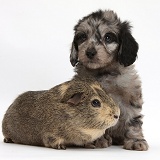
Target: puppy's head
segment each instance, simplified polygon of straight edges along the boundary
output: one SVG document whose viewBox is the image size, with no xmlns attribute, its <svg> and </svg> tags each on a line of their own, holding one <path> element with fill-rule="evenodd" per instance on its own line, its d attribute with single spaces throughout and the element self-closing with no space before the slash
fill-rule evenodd
<svg viewBox="0 0 160 160">
<path fill-rule="evenodd" d="M 116 62 L 120 63 L 121 65 L 128 66 L 134 63 L 137 57 L 138 45 L 137 43 L 131 34 L 130 28 L 131 28 L 128 22 L 121 22 L 119 18 L 117 16 L 113 11 L 103 11 L 99 10 L 99 11 L 93 13 L 85 17 L 81 20 L 77 24 L 74 29 L 75 31 L 75 35 L 73 41 L 71 50 L 70 59 L 72 65 L 75 66 L 77 62 L 83 63 L 82 64 L 86 67 L 92 69 L 104 68 L 105 67 L 113 63 L 113 61 Z"/>
</svg>

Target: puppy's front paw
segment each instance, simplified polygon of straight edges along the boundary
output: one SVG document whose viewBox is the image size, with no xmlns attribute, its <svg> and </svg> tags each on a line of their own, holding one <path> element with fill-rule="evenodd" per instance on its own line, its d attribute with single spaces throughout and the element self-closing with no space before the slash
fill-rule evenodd
<svg viewBox="0 0 160 160">
<path fill-rule="evenodd" d="M 130 140 L 126 140 L 124 143 L 124 144 L 123 148 L 129 150 L 131 150 L 144 151 L 148 150 L 149 147 L 147 141 L 144 139 L 128 139 Z"/>
<path fill-rule="evenodd" d="M 112 145 L 112 139 L 109 135 L 105 135 L 101 137 L 94 142 L 95 147 L 98 148 L 106 148 Z"/>
</svg>

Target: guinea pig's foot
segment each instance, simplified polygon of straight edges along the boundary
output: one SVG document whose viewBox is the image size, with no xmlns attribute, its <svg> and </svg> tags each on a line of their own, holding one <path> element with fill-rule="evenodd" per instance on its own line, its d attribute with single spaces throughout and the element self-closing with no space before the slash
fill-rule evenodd
<svg viewBox="0 0 160 160">
<path fill-rule="evenodd" d="M 60 150 L 63 149 L 61 150 L 66 150 L 66 146 L 63 144 L 58 144 L 52 147 L 52 148 Z"/>
<path fill-rule="evenodd" d="M 61 149 L 65 150 L 66 148 L 66 146 L 64 144 L 64 139 L 60 138 L 59 137 L 55 138 L 49 134 L 47 135 L 49 136 L 44 137 L 43 140 L 45 146 L 50 148 L 59 149 L 60 150 Z"/>
<path fill-rule="evenodd" d="M 107 134 L 99 138 L 94 142 L 97 149 L 98 148 L 106 148 L 112 145 L 112 138 L 108 135 Z"/>
<path fill-rule="evenodd" d="M 8 138 L 4 138 L 4 142 L 7 143 L 15 143 L 11 140 L 13 139 Z"/>
<path fill-rule="evenodd" d="M 88 143 L 83 145 L 85 146 L 83 147 L 90 149 L 95 149 L 97 147 L 92 143 Z"/>
<path fill-rule="evenodd" d="M 149 147 L 147 141 L 144 139 L 128 139 L 124 141 L 124 145 L 123 148 L 129 150 L 131 150 L 144 151 L 148 150 Z"/>
</svg>

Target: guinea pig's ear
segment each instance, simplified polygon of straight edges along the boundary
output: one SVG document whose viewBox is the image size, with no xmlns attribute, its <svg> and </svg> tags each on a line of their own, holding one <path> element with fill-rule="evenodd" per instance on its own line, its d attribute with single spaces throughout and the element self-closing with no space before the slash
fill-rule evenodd
<svg viewBox="0 0 160 160">
<path fill-rule="evenodd" d="M 136 59 L 138 50 L 138 44 L 135 40 L 131 34 L 130 27 L 131 29 L 131 27 L 128 22 L 127 23 L 126 21 L 121 24 L 120 33 L 120 48 L 118 53 L 118 57 L 117 58 L 120 64 L 124 65 L 126 67 L 134 63 Z"/>
<path fill-rule="evenodd" d="M 67 101 L 68 104 L 75 105 L 79 104 L 81 102 L 83 93 L 75 93 L 75 94 L 71 96 L 72 97 L 68 99 L 70 100 Z"/>
<path fill-rule="evenodd" d="M 70 61 L 73 67 L 77 64 L 78 60 L 78 46 L 75 42 L 75 37 L 72 43 L 71 52 L 70 57 Z"/>
</svg>

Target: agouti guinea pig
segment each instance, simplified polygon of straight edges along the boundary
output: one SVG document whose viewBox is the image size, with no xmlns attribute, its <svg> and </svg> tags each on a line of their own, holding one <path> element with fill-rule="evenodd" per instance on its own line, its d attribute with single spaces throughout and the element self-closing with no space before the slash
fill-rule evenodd
<svg viewBox="0 0 160 160">
<path fill-rule="evenodd" d="M 72 80 L 59 85 L 54 87 L 49 90 L 39 91 L 29 91 L 24 93 L 17 98 L 10 106 L 6 112 L 3 119 L 2 128 L 3 133 L 4 137 L 4 142 L 9 143 L 17 143 L 21 144 L 42 146 L 49 147 L 56 149 L 66 149 L 66 146 L 73 145 L 84 146 L 90 148 L 96 148 L 92 142 L 103 135 L 106 129 L 116 124 L 118 120 L 120 113 L 119 107 L 115 104 L 113 100 L 106 94 L 98 83 L 99 82 L 90 82 L 82 80 L 76 78 Z"/>
</svg>

